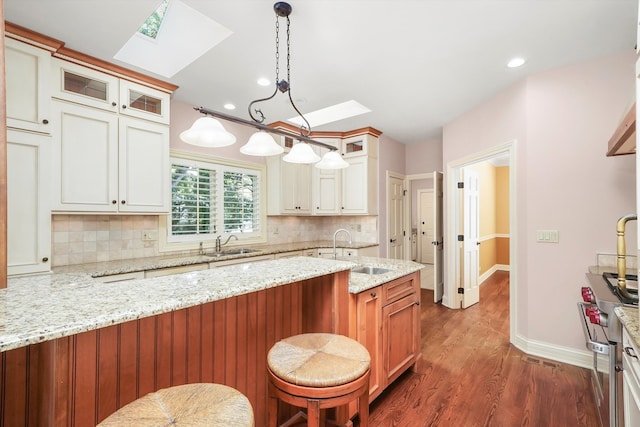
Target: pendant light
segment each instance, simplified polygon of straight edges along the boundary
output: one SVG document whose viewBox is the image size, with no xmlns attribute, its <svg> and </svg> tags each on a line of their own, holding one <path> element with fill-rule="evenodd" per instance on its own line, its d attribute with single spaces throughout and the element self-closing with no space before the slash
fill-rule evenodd
<svg viewBox="0 0 640 427">
<path fill-rule="evenodd" d="M 290 163 L 309 164 L 318 162 L 322 159 L 315 153 L 309 144 L 304 142 L 299 142 L 294 144 L 289 153 L 283 157 L 283 160 Z"/>
<path fill-rule="evenodd" d="M 323 156 L 322 160 L 314 165 L 316 168 L 323 169 L 342 169 L 348 167 L 350 163 L 347 163 L 337 151 L 329 151 Z"/>
<path fill-rule="evenodd" d="M 330 150 L 318 167 L 323 168 L 336 169 L 345 167 L 349 164 L 342 160 L 335 147 L 312 139 L 309 123 L 293 102 L 290 84 L 290 15 L 292 11 L 291 5 L 285 2 L 276 2 L 273 7 L 276 17 L 275 29 L 276 33 L 275 42 L 276 46 L 275 87 L 273 92 L 269 97 L 253 100 L 248 107 L 248 113 L 253 122 L 200 107 L 193 107 L 198 111 L 210 117 L 200 118 L 189 130 L 182 132 L 180 136 L 183 141 L 191 144 L 210 147 L 218 147 L 230 145 L 235 141 L 235 137 L 226 131 L 219 122 L 211 117 L 220 118 L 245 125 L 252 126 L 259 130 L 250 137 L 248 142 L 240 148 L 240 152 L 246 155 L 259 156 L 268 156 L 280 154 L 284 151 L 283 147 L 275 141 L 270 134 L 276 134 L 290 137 L 299 140 L 283 158 L 284 161 L 305 164 L 318 163 L 321 159 L 313 150 L 310 145 L 314 145 L 326 148 Z M 305 124 L 300 126 L 300 135 L 281 129 L 271 128 L 263 124 L 265 120 L 265 116 L 260 108 L 252 108 L 257 104 L 274 98 L 278 91 L 287 94 L 292 107 Z M 287 79 L 280 79 L 279 70 L 279 48 L 280 18 L 286 18 L 286 57 Z M 212 120 L 218 124 L 198 124 L 198 121 L 205 119 Z M 326 157 L 333 152 L 332 156 Z"/>
<path fill-rule="evenodd" d="M 221 123 L 216 119 L 209 117 L 201 117 L 194 122 L 190 129 L 183 131 L 180 135 L 180 139 L 185 142 L 194 145 L 204 147 L 222 147 L 231 145 L 236 142 L 236 137 L 232 134 L 226 131 Z"/>
</svg>

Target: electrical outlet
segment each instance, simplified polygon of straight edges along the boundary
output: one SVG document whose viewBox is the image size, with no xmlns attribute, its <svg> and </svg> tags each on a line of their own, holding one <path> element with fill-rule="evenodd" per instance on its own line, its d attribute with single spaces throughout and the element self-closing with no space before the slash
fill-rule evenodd
<svg viewBox="0 0 640 427">
<path fill-rule="evenodd" d="M 155 231 L 144 231 L 142 234 L 142 240 L 145 241 L 153 241 L 157 240 L 157 232 Z"/>
</svg>

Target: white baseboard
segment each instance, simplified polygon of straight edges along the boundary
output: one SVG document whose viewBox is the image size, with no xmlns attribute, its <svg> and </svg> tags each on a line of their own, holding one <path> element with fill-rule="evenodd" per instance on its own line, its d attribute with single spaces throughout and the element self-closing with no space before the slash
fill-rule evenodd
<svg viewBox="0 0 640 427">
<path fill-rule="evenodd" d="M 593 353 L 587 350 L 577 350 L 572 348 L 549 344 L 549 343 L 527 339 L 519 335 L 517 335 L 513 343 L 518 348 L 528 354 L 572 365 L 589 369 L 593 367 Z"/>
<path fill-rule="evenodd" d="M 493 266 L 484 273 L 479 277 L 479 283 L 481 284 L 493 274 L 494 272 L 499 271 L 510 271 L 510 265 L 498 264 L 496 264 Z"/>
</svg>

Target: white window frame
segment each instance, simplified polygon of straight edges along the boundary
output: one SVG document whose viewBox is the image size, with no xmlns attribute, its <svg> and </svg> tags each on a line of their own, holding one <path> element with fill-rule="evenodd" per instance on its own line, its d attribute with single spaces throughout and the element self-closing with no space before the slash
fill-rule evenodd
<svg viewBox="0 0 640 427">
<path fill-rule="evenodd" d="M 239 240 L 231 240 L 227 246 L 262 244 L 267 243 L 267 226 L 266 169 L 265 165 L 209 156 L 177 150 L 170 150 L 171 164 L 183 162 L 185 164 L 195 164 L 217 170 L 217 180 L 223 180 L 222 171 L 226 170 L 237 171 L 245 171 L 252 174 L 257 174 L 259 178 L 259 214 L 260 232 L 247 234 L 241 233 L 231 233 L 237 236 Z M 158 248 L 159 252 L 189 251 L 200 248 L 201 241 L 205 250 L 211 250 L 215 245 L 215 238 L 210 235 L 171 236 L 171 213 L 159 217 Z M 218 193 L 216 203 L 218 203 L 218 215 L 223 215 L 221 202 L 223 195 Z M 229 233 L 220 232 L 218 234 L 223 236 L 225 241 Z"/>
</svg>

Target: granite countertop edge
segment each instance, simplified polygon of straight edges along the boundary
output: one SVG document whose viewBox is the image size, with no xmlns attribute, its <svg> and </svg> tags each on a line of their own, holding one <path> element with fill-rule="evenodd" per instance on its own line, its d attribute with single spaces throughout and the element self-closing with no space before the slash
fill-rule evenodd
<svg viewBox="0 0 640 427">
<path fill-rule="evenodd" d="M 627 330 L 630 337 L 634 342 L 636 347 L 640 347 L 640 317 L 638 312 L 638 308 L 634 308 L 630 307 L 621 306 L 615 308 L 614 311 L 620 320 L 623 325 Z"/>
<path fill-rule="evenodd" d="M 419 270 L 424 267 L 416 262 L 372 257 L 352 257 L 335 260 L 302 256 L 278 260 L 268 260 L 158 277 L 110 283 L 100 282 L 82 269 L 31 276 L 10 279 L 8 288 L 0 290 L 0 352 L 143 318 L 295 282 L 350 269 L 363 264 L 387 268 L 392 271 L 377 275 L 350 273 L 349 293 L 358 293 Z"/>
</svg>

